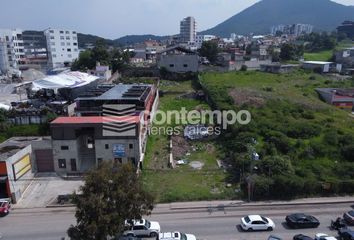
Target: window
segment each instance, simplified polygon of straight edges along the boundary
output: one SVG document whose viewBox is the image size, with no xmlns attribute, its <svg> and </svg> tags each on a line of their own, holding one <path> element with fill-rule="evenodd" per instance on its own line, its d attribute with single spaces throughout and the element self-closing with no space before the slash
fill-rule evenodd
<svg viewBox="0 0 354 240">
<path fill-rule="evenodd" d="M 55 39 L 55 37 L 53 36 L 51 36 L 50 39 Z"/>
<path fill-rule="evenodd" d="M 76 31 L 73 31 L 72 34 L 76 34 Z"/>
<path fill-rule="evenodd" d="M 52 48 L 51 51 L 54 52 L 57 50 L 54 48 Z"/>
<path fill-rule="evenodd" d="M 55 46 L 55 42 L 51 42 L 51 45 L 54 46 Z"/>
<path fill-rule="evenodd" d="M 69 150 L 69 146 L 61 146 L 61 150 Z"/>
<path fill-rule="evenodd" d="M 60 31 L 61 34 L 65 33 L 63 32 L 65 31 Z"/>
<path fill-rule="evenodd" d="M 61 42 L 61 46 L 65 46 L 65 42 Z"/>
<path fill-rule="evenodd" d="M 70 37 L 68 36 L 66 36 L 66 40 L 70 40 Z"/>
<path fill-rule="evenodd" d="M 75 47 L 74 52 L 77 52 L 79 50 L 76 48 Z"/>
<path fill-rule="evenodd" d="M 188 66 L 188 64 L 184 64 L 183 67 L 187 68 Z"/>
<path fill-rule="evenodd" d="M 133 149 L 133 144 L 129 144 L 129 149 Z"/>
<path fill-rule="evenodd" d="M 64 159 L 58 159 L 58 164 L 59 168 L 66 168 L 66 160 Z"/>
<path fill-rule="evenodd" d="M 57 57 L 56 54 L 53 54 L 52 57 L 55 58 Z"/>
<path fill-rule="evenodd" d="M 73 43 L 74 46 L 77 46 L 77 43 Z"/>
<path fill-rule="evenodd" d="M 99 166 L 102 162 L 104 160 L 101 158 L 97 158 L 97 162 Z"/>
<path fill-rule="evenodd" d="M 70 32 L 68 31 L 64 32 L 67 34 L 70 34 Z"/>
<path fill-rule="evenodd" d="M 105 149 L 109 149 L 109 144 L 105 144 Z"/>
<path fill-rule="evenodd" d="M 54 33 L 54 30 L 51 30 L 48 32 L 53 33 Z"/>
<path fill-rule="evenodd" d="M 172 68 L 174 67 L 174 64 L 172 64 L 168 65 Z"/>
<path fill-rule="evenodd" d="M 145 226 L 135 226 L 134 225 L 133 230 L 145 230 Z"/>
<path fill-rule="evenodd" d="M 64 36 L 60 36 L 60 40 L 64 40 L 65 39 Z"/>
<path fill-rule="evenodd" d="M 67 55 L 68 58 L 72 58 L 72 55 L 70 54 Z"/>
<path fill-rule="evenodd" d="M 130 157 L 131 162 L 135 165 L 136 165 L 136 160 L 133 156 L 131 159 Z"/>
<path fill-rule="evenodd" d="M 73 37 L 73 40 L 77 40 L 77 37 Z"/>
<path fill-rule="evenodd" d="M 69 48 L 68 47 L 67 52 L 71 52 L 71 49 Z"/>
<path fill-rule="evenodd" d="M 65 45 L 70 46 L 71 45 L 70 42 L 66 42 L 68 43 Z"/>
</svg>

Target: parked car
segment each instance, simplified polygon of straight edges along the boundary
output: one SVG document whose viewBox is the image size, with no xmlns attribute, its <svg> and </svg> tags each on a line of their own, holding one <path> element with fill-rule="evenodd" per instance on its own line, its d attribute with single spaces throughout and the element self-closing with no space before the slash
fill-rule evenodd
<svg viewBox="0 0 354 240">
<path fill-rule="evenodd" d="M 275 225 L 273 221 L 269 218 L 264 217 L 259 215 L 250 215 L 243 217 L 241 220 L 241 227 L 244 231 L 248 231 L 265 230 L 272 231 L 275 227 Z"/>
<path fill-rule="evenodd" d="M 125 223 L 126 228 L 123 234 L 125 236 L 142 236 L 153 237 L 155 238 L 159 236 L 160 230 L 160 225 L 158 222 L 150 221 L 143 219 L 139 219 L 141 220 L 127 220 Z"/>
<path fill-rule="evenodd" d="M 338 239 L 332 236 L 330 236 L 326 234 L 322 233 L 317 233 L 315 236 L 315 240 L 336 240 Z"/>
<path fill-rule="evenodd" d="M 5 215 L 9 214 L 11 207 L 11 205 L 10 200 L 6 199 L 0 199 L 0 214 L 1 216 L 5 216 Z"/>
<path fill-rule="evenodd" d="M 282 238 L 272 235 L 268 237 L 268 240 L 282 240 Z"/>
<path fill-rule="evenodd" d="M 343 214 L 343 217 L 346 222 L 351 225 L 354 225 L 354 210 L 352 210 Z"/>
<path fill-rule="evenodd" d="M 286 221 L 288 226 L 292 228 L 317 228 L 320 224 L 319 220 L 313 216 L 304 214 L 302 213 L 295 213 L 297 214 L 293 214 L 286 216 Z"/>
<path fill-rule="evenodd" d="M 344 228 L 339 230 L 338 231 L 339 239 L 342 240 L 354 240 L 354 231 L 346 228 Z"/>
<path fill-rule="evenodd" d="M 164 233 L 160 233 L 159 236 L 159 240 L 196 240 L 196 239 L 195 235 L 191 234 L 187 234 L 179 232 L 168 232 Z"/>
<path fill-rule="evenodd" d="M 302 234 L 298 234 L 294 236 L 293 239 L 294 240 L 312 240 L 314 239 L 310 237 Z"/>
</svg>

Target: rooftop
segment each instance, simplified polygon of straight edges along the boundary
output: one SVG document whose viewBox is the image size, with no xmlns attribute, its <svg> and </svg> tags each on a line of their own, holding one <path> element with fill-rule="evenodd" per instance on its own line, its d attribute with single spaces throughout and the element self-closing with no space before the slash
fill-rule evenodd
<svg viewBox="0 0 354 240">
<path fill-rule="evenodd" d="M 98 124 L 110 122 L 124 122 L 137 123 L 141 120 L 139 115 L 134 115 L 136 116 L 119 116 L 121 117 L 115 116 L 104 117 L 102 116 L 95 116 L 75 117 L 59 117 L 50 123 L 53 124 Z"/>
<path fill-rule="evenodd" d="M 95 97 L 80 97 L 76 100 L 117 100 L 121 99 L 134 100 L 144 100 L 148 95 L 152 86 L 153 85 L 143 84 L 136 84 L 132 85 L 126 84 L 119 84 L 108 90 L 99 96 Z"/>
<path fill-rule="evenodd" d="M 49 139 L 49 137 L 13 137 L 0 144 L 0 161 L 6 161 L 7 159 L 28 146 L 31 145 L 32 141 L 40 141 L 45 139 Z"/>
<path fill-rule="evenodd" d="M 320 61 L 304 61 L 301 63 L 312 64 L 317 64 L 322 65 L 327 64 L 331 64 L 334 62 Z"/>
</svg>

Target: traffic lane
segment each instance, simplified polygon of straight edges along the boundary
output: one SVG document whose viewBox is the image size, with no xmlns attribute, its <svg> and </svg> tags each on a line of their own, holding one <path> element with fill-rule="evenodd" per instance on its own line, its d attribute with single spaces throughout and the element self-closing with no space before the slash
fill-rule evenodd
<svg viewBox="0 0 354 240">
<path fill-rule="evenodd" d="M 0 218 L 0 231 L 2 234 L 4 240 L 21 240 L 25 239 L 36 240 L 60 240 L 61 238 L 66 236 L 66 232 L 70 225 L 75 223 L 74 212 L 56 212 L 58 211 L 45 212 L 35 213 L 37 212 L 23 213 L 15 210 L 5 217 Z"/>
<path fill-rule="evenodd" d="M 293 238 L 293 236 L 300 233 L 308 235 L 313 237 L 315 234 L 320 232 L 329 234 L 336 235 L 336 232 L 329 229 L 330 222 L 339 216 L 350 208 L 346 205 L 337 206 L 331 205 L 321 206 L 311 207 L 307 206 L 299 208 L 289 207 L 285 208 L 281 206 L 281 209 L 274 207 L 272 209 L 254 210 L 225 211 L 227 212 L 219 211 L 211 213 L 207 212 L 201 213 L 161 214 L 153 214 L 149 219 L 161 222 L 161 231 L 178 231 L 195 234 L 198 239 L 214 239 L 227 240 L 231 239 L 236 240 L 257 240 L 266 239 L 271 234 L 284 238 L 284 240 Z M 239 229 L 240 218 L 249 214 L 259 214 L 271 217 L 277 226 L 273 232 L 244 232 Z M 289 229 L 285 223 L 285 216 L 295 212 L 302 212 L 315 215 L 320 220 L 321 224 L 318 228 L 310 229 Z"/>
</svg>

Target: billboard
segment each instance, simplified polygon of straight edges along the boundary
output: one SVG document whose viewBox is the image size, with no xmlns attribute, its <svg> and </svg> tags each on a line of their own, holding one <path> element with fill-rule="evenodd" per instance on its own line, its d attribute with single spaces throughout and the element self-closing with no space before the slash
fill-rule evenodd
<svg viewBox="0 0 354 240">
<path fill-rule="evenodd" d="M 14 177 L 15 181 L 22 177 L 24 175 L 30 170 L 31 170 L 31 165 L 30 156 L 28 153 L 27 155 L 23 157 L 19 160 L 13 164 L 12 165 Z"/>
</svg>

